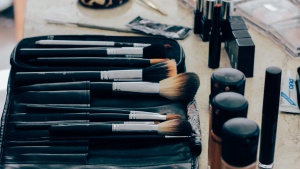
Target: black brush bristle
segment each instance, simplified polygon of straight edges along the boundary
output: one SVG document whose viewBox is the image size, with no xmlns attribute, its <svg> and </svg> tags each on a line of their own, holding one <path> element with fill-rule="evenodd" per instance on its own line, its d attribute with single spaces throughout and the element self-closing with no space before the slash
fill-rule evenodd
<svg viewBox="0 0 300 169">
<path fill-rule="evenodd" d="M 162 44 L 153 44 L 150 46 L 144 47 L 143 50 L 143 58 L 149 58 L 147 59 L 156 58 L 166 58 L 166 49 L 164 45 Z"/>
<path fill-rule="evenodd" d="M 191 135 L 192 131 L 192 127 L 188 120 L 172 119 L 174 120 L 169 120 L 165 122 L 158 124 L 158 133 L 161 135 L 184 135 L 188 136 Z"/>
<path fill-rule="evenodd" d="M 177 69 L 175 60 L 168 60 L 168 61 L 156 64 L 147 68 L 143 69 L 143 75 L 142 73 L 143 78 L 143 82 L 144 81 L 158 82 L 169 77 L 173 76 L 177 74 Z"/>
</svg>

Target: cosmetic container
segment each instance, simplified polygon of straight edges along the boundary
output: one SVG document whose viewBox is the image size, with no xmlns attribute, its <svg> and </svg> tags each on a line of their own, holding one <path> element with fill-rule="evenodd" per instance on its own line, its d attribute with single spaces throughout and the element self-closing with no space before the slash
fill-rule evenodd
<svg viewBox="0 0 300 169">
<path fill-rule="evenodd" d="M 229 120 L 223 125 L 222 136 L 222 162 L 221 169 L 256 169 L 257 163 L 257 153 L 259 134 L 259 128 L 257 124 L 253 121 L 245 118 L 236 118 Z"/>
<path fill-rule="evenodd" d="M 211 92 L 209 98 L 209 103 L 211 103 L 211 100 L 218 94 L 222 92 L 229 92 L 229 91 L 238 93 L 242 95 L 244 95 L 245 86 L 246 80 L 245 75 L 240 71 L 236 69 L 230 68 L 222 68 L 213 72 L 213 73 L 211 76 Z"/>
<path fill-rule="evenodd" d="M 243 95 L 233 92 L 224 92 L 215 96 L 212 101 L 211 106 L 209 130 L 208 157 L 208 164 L 211 169 L 220 169 L 221 167 L 222 134 L 222 129 L 223 125 L 227 120 L 238 117 L 247 117 L 248 106 L 248 102 L 244 97 Z"/>
</svg>

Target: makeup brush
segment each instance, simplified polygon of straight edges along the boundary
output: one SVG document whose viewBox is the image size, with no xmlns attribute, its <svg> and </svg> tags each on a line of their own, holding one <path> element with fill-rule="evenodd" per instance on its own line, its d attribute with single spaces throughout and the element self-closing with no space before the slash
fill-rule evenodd
<svg viewBox="0 0 300 169">
<path fill-rule="evenodd" d="M 175 60 L 167 60 L 169 61 L 159 63 L 143 69 L 114 70 L 102 71 L 66 71 L 44 72 L 17 72 L 15 76 L 16 83 L 22 83 L 28 81 L 32 81 L 35 83 L 61 82 L 84 81 L 150 81 L 157 82 L 166 78 L 177 75 L 177 67 Z M 18 90 L 22 91 L 37 90 L 37 89 L 41 90 L 48 89 L 49 85 L 45 84 L 38 84 L 38 88 L 36 87 L 37 85 L 19 87 Z"/>
<path fill-rule="evenodd" d="M 150 66 L 158 63 L 167 61 L 169 59 L 151 59 L 131 58 L 112 58 L 104 57 L 106 58 L 100 57 L 53 57 L 49 58 L 45 57 L 39 57 L 27 60 L 33 64 L 46 65 L 52 65 L 56 67 L 71 67 L 69 66 L 77 67 L 100 67 L 98 66 L 105 67 L 135 67 L 139 68 L 142 67 L 142 68 Z"/>
<path fill-rule="evenodd" d="M 40 114 L 25 113 L 11 114 L 8 118 L 12 121 L 19 121 L 23 122 L 24 121 L 28 122 L 49 121 L 69 121 L 82 120 L 86 120 L 90 122 L 97 122 L 116 121 L 125 121 L 129 120 L 138 121 L 144 120 L 151 121 L 163 121 L 175 119 L 181 119 L 181 115 L 175 114 L 159 115 L 161 114 L 129 114 L 107 113 L 91 113 L 83 112 L 81 113 L 38 113 Z"/>
<path fill-rule="evenodd" d="M 28 111 L 31 113 L 41 113 L 46 111 L 48 113 L 59 112 L 70 113 L 74 113 L 78 112 L 78 113 L 82 112 L 97 113 L 108 113 L 127 114 L 167 114 L 163 112 L 160 112 L 160 113 L 145 111 L 128 110 L 120 109 L 113 109 L 92 107 L 88 108 L 82 107 L 66 107 L 56 106 L 58 107 L 45 105 L 37 104 L 20 104 L 18 105 L 24 108 L 25 108 L 26 113 Z"/>
<path fill-rule="evenodd" d="M 70 135 L 78 136 L 85 135 L 90 135 L 95 136 L 102 135 L 106 135 L 130 133 L 141 133 L 139 134 L 147 133 L 151 133 L 161 135 L 191 135 L 192 129 L 191 124 L 187 121 L 175 119 L 160 123 L 156 125 L 138 124 L 99 124 L 95 123 L 77 124 L 64 124 L 52 125 L 49 129 L 50 134 L 63 136 Z"/>
<path fill-rule="evenodd" d="M 24 48 L 20 49 L 20 54 L 23 56 L 34 56 L 53 57 L 57 57 L 58 55 L 66 57 L 74 57 L 78 56 L 82 57 L 87 56 L 105 57 L 110 56 L 119 57 L 148 58 L 146 59 L 157 58 L 166 58 L 167 54 L 166 53 L 166 47 L 162 44 L 152 44 L 151 46 L 141 47 L 132 47 L 110 48 L 96 48 L 98 47 L 90 48 Z"/>
<path fill-rule="evenodd" d="M 119 47 L 144 47 L 151 46 L 151 44 L 143 43 L 137 43 L 123 42 L 105 41 L 90 41 L 72 40 L 39 40 L 35 42 L 36 45 L 47 46 L 81 46 L 79 47 L 86 46 L 102 46 Z"/>
<path fill-rule="evenodd" d="M 182 73 L 172 77 L 162 80 L 158 83 L 146 82 L 90 82 L 90 88 L 92 95 L 112 95 L 116 94 L 116 95 L 120 94 L 131 95 L 137 94 L 146 95 L 158 95 L 175 101 L 180 100 L 192 100 L 195 95 L 199 87 L 200 83 L 199 77 L 195 73 L 191 72 Z"/>
</svg>

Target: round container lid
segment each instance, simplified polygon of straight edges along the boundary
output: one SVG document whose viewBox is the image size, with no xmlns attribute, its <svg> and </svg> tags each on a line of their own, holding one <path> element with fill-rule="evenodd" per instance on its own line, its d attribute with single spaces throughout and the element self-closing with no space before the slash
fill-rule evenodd
<svg viewBox="0 0 300 169">
<path fill-rule="evenodd" d="M 212 108 L 212 129 L 215 134 L 220 137 L 221 137 L 222 133 L 222 129 L 223 125 L 227 120 L 238 117 L 247 117 L 248 107 L 248 102 L 244 97 L 243 95 L 233 92 L 224 92 L 219 94 L 214 97 L 211 104 Z"/>
<path fill-rule="evenodd" d="M 240 71 L 236 69 L 230 68 L 221 68 L 223 69 L 219 69 L 214 72 L 211 77 L 213 81 L 214 81 L 220 84 L 227 85 L 233 85 L 240 82 L 245 80 L 245 75 Z"/>
<path fill-rule="evenodd" d="M 222 157 L 225 162 L 233 166 L 240 167 L 244 167 L 256 162 L 258 144 L 259 134 L 259 128 L 257 124 L 253 121 L 245 118 L 234 118 L 229 120 L 223 125 L 222 142 Z"/>
</svg>

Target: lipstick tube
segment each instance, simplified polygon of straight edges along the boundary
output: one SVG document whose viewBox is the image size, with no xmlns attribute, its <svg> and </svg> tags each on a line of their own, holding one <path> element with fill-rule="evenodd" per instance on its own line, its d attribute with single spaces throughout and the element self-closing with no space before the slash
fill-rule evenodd
<svg viewBox="0 0 300 169">
<path fill-rule="evenodd" d="M 200 34 L 202 31 L 202 27 L 201 20 L 203 16 L 203 6 L 204 0 L 197 0 L 196 3 L 196 10 L 194 12 L 194 34 Z"/>
<path fill-rule="evenodd" d="M 208 63 L 208 67 L 214 69 L 219 67 L 220 60 L 221 44 L 221 18 L 221 4 L 215 4 L 214 6 L 213 17 L 213 21 L 212 28 L 210 33 L 209 46 L 209 54 L 208 59 L 209 57 Z"/>
<path fill-rule="evenodd" d="M 211 30 L 213 16 L 213 12 L 214 6 L 216 2 L 216 0 L 206 0 L 203 6 L 203 17 L 201 22 L 202 26 L 202 32 L 200 34 L 200 38 L 201 38 L 203 42 L 205 42 L 209 41 L 209 34 Z"/>
<path fill-rule="evenodd" d="M 209 133 L 208 162 L 208 166 L 212 169 L 220 169 L 221 167 L 221 153 L 222 145 L 221 147 L 222 139 L 222 129 L 223 125 L 227 120 L 238 117 L 247 117 L 248 106 L 248 102 L 243 96 L 243 95 L 233 92 L 224 92 L 219 94 L 214 97 L 211 103 L 211 110 L 209 120 L 210 118 Z"/>
<path fill-rule="evenodd" d="M 256 162 L 259 134 L 259 128 L 257 124 L 253 121 L 245 118 L 236 118 L 229 120 L 223 125 L 222 136 L 222 162 L 221 169 L 256 169 L 257 162 Z"/>
</svg>

